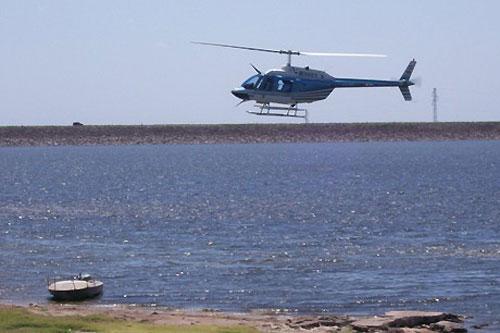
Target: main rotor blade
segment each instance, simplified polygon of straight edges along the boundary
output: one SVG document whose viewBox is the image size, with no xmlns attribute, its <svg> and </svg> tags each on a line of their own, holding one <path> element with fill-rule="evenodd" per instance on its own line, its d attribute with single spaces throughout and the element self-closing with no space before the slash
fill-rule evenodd
<svg viewBox="0 0 500 333">
<path fill-rule="evenodd" d="M 204 42 L 192 41 L 191 43 L 195 44 L 213 46 L 230 48 L 241 49 L 256 51 L 268 52 L 275 53 L 282 53 L 283 51 L 271 49 L 256 48 L 250 47 L 239 46 L 226 44 L 212 43 Z"/>
<path fill-rule="evenodd" d="M 241 46 L 226 44 L 214 43 L 195 41 L 191 41 L 191 43 L 195 44 L 213 46 L 229 48 L 257 51 L 273 53 L 292 55 L 322 56 L 345 57 L 376 57 L 380 58 L 382 57 L 386 57 L 386 55 L 378 54 L 353 53 L 334 53 L 312 52 L 307 52 L 288 50 L 284 50 L 270 49 Z"/>
<path fill-rule="evenodd" d="M 261 71 L 252 64 L 250 63 L 251 66 L 259 75 L 262 74 Z"/>
<path fill-rule="evenodd" d="M 381 54 L 375 54 L 355 53 L 333 53 L 313 52 L 300 52 L 301 55 L 314 56 L 322 56 L 343 57 L 367 57 L 384 58 L 388 56 Z"/>
<path fill-rule="evenodd" d="M 246 102 L 251 101 L 247 99 L 243 100 L 240 101 L 240 102 L 235 105 L 235 107 L 237 107 Z"/>
</svg>

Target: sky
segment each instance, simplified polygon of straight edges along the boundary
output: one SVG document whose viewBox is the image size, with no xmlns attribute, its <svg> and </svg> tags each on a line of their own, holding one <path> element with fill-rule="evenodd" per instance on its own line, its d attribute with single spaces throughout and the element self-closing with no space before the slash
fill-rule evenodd
<svg viewBox="0 0 500 333">
<path fill-rule="evenodd" d="M 263 70 L 281 67 L 286 61 L 285 56 L 272 54 L 194 45 L 189 41 L 204 41 L 259 47 L 321 52 L 366 52 L 388 54 L 385 59 L 294 57 L 293 64 L 327 71 L 331 75 L 339 77 L 398 79 L 410 60 L 414 57 L 418 62 L 413 76 L 422 79 L 421 87 L 411 87 L 414 101 L 404 102 L 398 88 L 337 89 L 325 100 L 306 105 L 310 122 L 399 122 L 432 121 L 432 88 L 437 88 L 439 97 L 438 118 L 442 121 L 500 121 L 500 19 L 500 0 L 464 1 L 424 0 L 416 1 L 395 0 L 239 1 L 230 0 L 212 1 L 50 0 L 44 1 L 0 0 L 0 125 L 67 125 L 77 121 L 87 124 L 180 124 L 298 122 L 302 120 L 253 116 L 244 112 L 253 108 L 251 102 L 235 107 L 239 101 L 229 92 L 254 73 L 250 63 Z"/>
</svg>

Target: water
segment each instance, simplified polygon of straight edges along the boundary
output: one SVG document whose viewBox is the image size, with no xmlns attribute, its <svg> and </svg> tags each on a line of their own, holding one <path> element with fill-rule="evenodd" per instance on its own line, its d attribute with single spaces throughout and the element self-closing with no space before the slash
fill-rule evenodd
<svg viewBox="0 0 500 333">
<path fill-rule="evenodd" d="M 500 141 L 485 142 L 352 143 L 312 144 L 203 145 L 0 148 L 0 300 L 18 302 L 48 302 L 45 280 L 48 276 L 65 276 L 80 272 L 91 272 L 105 281 L 105 293 L 98 303 L 123 303 L 155 304 L 180 308 L 212 308 L 231 311 L 267 309 L 304 313 L 380 314 L 387 310 L 402 309 L 440 310 L 474 316 L 473 323 L 489 323 L 492 332 L 500 327 Z"/>
</svg>

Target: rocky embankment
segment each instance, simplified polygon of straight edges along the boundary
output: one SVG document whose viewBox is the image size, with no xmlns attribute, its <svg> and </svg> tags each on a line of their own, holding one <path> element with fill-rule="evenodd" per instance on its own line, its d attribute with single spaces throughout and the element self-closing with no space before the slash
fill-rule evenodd
<svg viewBox="0 0 500 333">
<path fill-rule="evenodd" d="M 380 123 L 326 124 L 244 124 L 212 125 L 147 125 L 59 126 L 24 126 L 0 127 L 0 146 L 45 146 L 68 145 L 104 145 L 127 144 L 196 144 L 219 143 L 282 143 L 305 142 L 393 141 L 446 140 L 500 140 L 500 122 L 490 122 L 464 123 Z"/>
</svg>

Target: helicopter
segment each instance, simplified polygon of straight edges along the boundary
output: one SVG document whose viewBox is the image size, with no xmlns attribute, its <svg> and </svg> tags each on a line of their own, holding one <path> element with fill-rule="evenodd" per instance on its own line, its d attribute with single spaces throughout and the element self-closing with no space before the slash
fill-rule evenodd
<svg viewBox="0 0 500 333">
<path fill-rule="evenodd" d="M 411 101 L 412 97 L 409 87 L 416 84 L 410 79 L 416 64 L 415 59 L 411 60 L 399 80 L 382 80 L 343 78 L 333 77 L 324 71 L 312 69 L 308 66 L 304 67 L 292 66 L 291 61 L 292 56 L 322 56 L 345 57 L 363 57 L 382 58 L 387 56 L 382 54 L 352 53 L 335 53 L 313 52 L 259 48 L 226 44 L 193 41 L 194 44 L 248 50 L 286 55 L 288 60 L 285 66 L 280 69 L 271 69 L 264 73 L 252 64 L 249 64 L 257 73 L 244 81 L 240 87 L 234 89 L 230 92 L 241 100 L 236 106 L 248 101 L 255 101 L 255 106 L 259 111 L 247 111 L 248 113 L 261 116 L 273 116 L 303 118 L 307 121 L 307 110 L 298 107 L 299 104 L 310 103 L 326 99 L 335 88 L 383 87 L 399 87 L 405 101 Z"/>
</svg>

